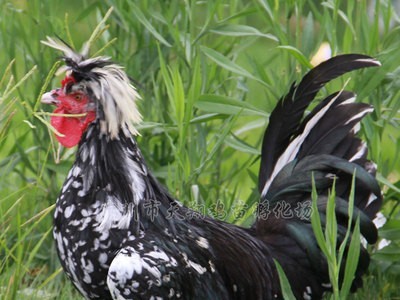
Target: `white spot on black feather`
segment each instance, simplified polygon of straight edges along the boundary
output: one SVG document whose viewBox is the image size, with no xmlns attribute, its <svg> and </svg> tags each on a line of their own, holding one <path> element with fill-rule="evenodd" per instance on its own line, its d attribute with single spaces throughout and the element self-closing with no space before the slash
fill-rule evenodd
<svg viewBox="0 0 400 300">
<path fill-rule="evenodd" d="M 72 169 L 72 174 L 74 177 L 78 177 L 81 173 L 81 169 L 80 167 L 75 165 Z"/>
<path fill-rule="evenodd" d="M 81 182 L 77 181 L 75 181 L 72 183 L 72 187 L 77 189 L 78 188 L 82 186 Z"/>
<path fill-rule="evenodd" d="M 170 288 L 168 296 L 168 298 L 172 298 L 175 294 L 175 292 L 173 288 Z"/>
<path fill-rule="evenodd" d="M 102 266 L 105 266 L 108 259 L 108 257 L 106 253 L 100 253 L 99 256 L 99 261 Z"/>
<path fill-rule="evenodd" d="M 306 289 L 303 294 L 303 299 L 306 300 L 312 300 L 312 290 L 310 286 L 306 286 Z"/>
<path fill-rule="evenodd" d="M 209 264 L 211 272 L 214 273 L 215 271 L 215 267 L 212 261 L 210 260 L 209 259 Z"/>
<path fill-rule="evenodd" d="M 332 288 L 332 284 L 330 283 L 322 283 L 321 286 L 327 289 L 328 289 Z"/>
<path fill-rule="evenodd" d="M 312 297 L 305 292 L 303 294 L 303 299 L 306 300 L 312 300 Z"/>
<path fill-rule="evenodd" d="M 357 119 L 361 119 L 363 117 L 368 113 L 372 112 L 373 110 L 373 108 L 371 107 L 367 107 L 369 108 L 366 108 L 357 114 L 353 115 L 345 124 L 346 125 L 350 123 L 352 121 Z"/>
<path fill-rule="evenodd" d="M 364 156 L 365 156 L 367 150 L 367 146 L 366 146 L 365 142 L 362 142 L 361 146 L 357 149 L 357 152 L 348 160 L 351 162 L 352 162 L 363 157 Z"/>
<path fill-rule="evenodd" d="M 82 190 L 78 191 L 77 195 L 80 197 L 84 197 L 86 195 L 86 191 L 85 190 Z"/>
<path fill-rule="evenodd" d="M 198 241 L 197 239 L 196 241 L 197 245 L 203 248 L 208 249 L 209 247 L 209 245 L 208 240 L 202 237 L 199 237 Z"/>
<path fill-rule="evenodd" d="M 74 178 L 70 177 L 72 178 L 68 178 L 68 179 L 63 186 L 61 194 L 62 192 L 62 194 L 65 193 L 70 187 L 70 186 L 74 180 Z"/>
<path fill-rule="evenodd" d="M 381 66 L 381 63 L 378 61 L 372 58 L 363 58 L 365 59 L 360 59 L 354 60 L 360 62 L 365 62 L 374 64 L 376 66 Z"/>
</svg>

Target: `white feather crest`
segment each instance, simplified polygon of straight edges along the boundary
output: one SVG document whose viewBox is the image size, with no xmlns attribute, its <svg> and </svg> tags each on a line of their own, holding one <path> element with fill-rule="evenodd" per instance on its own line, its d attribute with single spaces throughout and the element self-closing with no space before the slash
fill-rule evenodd
<svg viewBox="0 0 400 300">
<path fill-rule="evenodd" d="M 114 64 L 110 64 L 101 68 L 94 68 L 92 72 L 99 75 L 98 80 L 87 82 L 96 97 L 103 106 L 106 122 L 107 131 L 111 136 L 113 138 L 117 137 L 119 132 L 120 128 L 124 129 L 124 125 L 127 125 L 131 133 L 137 135 L 138 133 L 136 129 L 133 125 L 140 123 L 142 118 L 136 106 L 135 101 L 141 98 L 132 84 L 131 86 L 129 79 L 120 66 Z"/>
<path fill-rule="evenodd" d="M 63 42 L 57 39 L 52 38 L 48 36 L 47 37 L 47 41 L 41 41 L 41 43 L 45 45 L 60 51 L 64 53 L 65 56 L 78 63 L 83 60 L 83 56 L 79 53 L 76 52 Z"/>
</svg>

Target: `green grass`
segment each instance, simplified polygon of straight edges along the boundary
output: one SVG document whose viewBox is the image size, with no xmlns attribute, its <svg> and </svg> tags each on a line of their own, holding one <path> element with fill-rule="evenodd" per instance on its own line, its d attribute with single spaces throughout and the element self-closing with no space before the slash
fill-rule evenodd
<svg viewBox="0 0 400 300">
<path fill-rule="evenodd" d="M 139 105 L 144 118 L 139 143 L 149 165 L 158 178 L 184 203 L 216 217 L 240 224 L 250 224 L 253 219 L 251 209 L 259 198 L 255 189 L 259 162 L 258 157 L 262 133 L 277 99 L 287 91 L 290 84 L 308 70 L 310 60 L 322 42 L 329 42 L 334 54 L 354 52 L 372 55 L 382 61 L 383 67 L 351 74 L 328 85 L 323 94 L 337 90 L 351 77 L 347 87 L 357 92 L 359 100 L 373 104 L 376 111 L 363 121 L 362 134 L 370 145 L 370 156 L 379 166 L 378 177 L 386 195 L 383 211 L 389 222 L 380 230 L 380 236 L 392 240 L 389 246 L 379 251 L 372 247 L 371 272 L 365 277 L 365 288 L 351 297 L 355 299 L 399 299 L 400 263 L 400 219 L 399 215 L 400 191 L 400 135 L 399 126 L 400 30 L 397 16 L 389 1 L 377 1 L 368 16 L 369 1 L 269 1 L 265 0 L 167 1 L 144 0 L 136 1 L 111 0 L 105 1 L 0 1 L 0 43 L 2 51 L 0 58 L 0 299 L 80 299 L 60 270 L 51 235 L 52 207 L 75 154 L 73 150 L 59 150 L 46 125 L 37 117 L 42 109 L 38 101 L 42 92 L 59 85 L 60 77 L 53 79 L 54 67 L 58 54 L 39 43 L 47 36 L 57 35 L 80 49 L 111 5 L 114 9 L 107 22 L 109 26 L 93 47 L 94 53 L 109 44 L 103 52 L 125 67 L 128 74 L 136 80 L 142 99 Z"/>
</svg>

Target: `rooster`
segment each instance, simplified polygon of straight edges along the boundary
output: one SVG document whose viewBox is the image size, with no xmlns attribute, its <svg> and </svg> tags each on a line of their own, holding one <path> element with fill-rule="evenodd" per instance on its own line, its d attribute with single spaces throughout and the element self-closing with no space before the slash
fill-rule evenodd
<svg viewBox="0 0 400 300">
<path fill-rule="evenodd" d="M 339 55 L 324 62 L 308 72 L 300 82 L 291 86 L 287 95 L 280 100 L 270 116 L 269 123 L 263 138 L 259 179 L 260 198 L 255 222 L 249 229 L 206 217 L 186 217 L 196 212 L 180 204 L 157 180 L 148 168 L 136 141 L 136 126 L 142 120 L 135 103 L 139 96 L 123 69 L 106 57 L 91 58 L 70 48 L 67 44 L 57 39 L 48 38 L 44 43 L 63 52 L 66 75 L 59 88 L 42 95 L 42 103 L 55 105 L 55 113 L 51 118 L 51 123 L 57 133 L 56 138 L 65 147 L 78 146 L 75 161 L 66 179 L 58 198 L 54 215 L 54 236 L 59 257 L 64 271 L 85 299 L 270 299 L 283 298 L 279 278 L 274 260 L 279 262 L 287 276 L 295 297 L 299 299 L 318 299 L 331 288 L 326 260 L 318 246 L 308 217 L 297 214 L 279 216 L 269 211 L 276 205 L 288 205 L 299 208 L 310 203 L 313 184 L 319 193 L 318 208 L 321 219 L 325 220 L 327 197 L 335 184 L 336 194 L 336 212 L 338 224 L 338 244 L 343 240 L 348 224 L 347 208 L 353 173 L 355 178 L 354 218 L 359 215 L 361 233 L 370 244 L 377 241 L 377 229 L 372 221 L 382 202 L 380 187 L 375 179 L 376 165 L 367 159 L 367 145 L 356 136 L 360 120 L 373 110 L 370 105 L 355 102 L 355 94 L 343 90 L 329 96 L 318 104 L 310 113 L 305 115 L 305 111 L 320 89 L 329 81 L 349 71 L 381 65 L 369 56 L 355 54 Z M 369 263 L 369 255 L 362 245 L 352 290 L 358 289 Z M 148 214 L 148 207 L 157 209 L 157 214 Z"/>
</svg>

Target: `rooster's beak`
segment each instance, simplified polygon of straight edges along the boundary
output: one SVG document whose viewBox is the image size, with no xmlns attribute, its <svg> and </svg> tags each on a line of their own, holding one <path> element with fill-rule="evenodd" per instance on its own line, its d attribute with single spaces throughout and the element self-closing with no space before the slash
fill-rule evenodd
<svg viewBox="0 0 400 300">
<path fill-rule="evenodd" d="M 57 99 L 57 98 L 59 95 L 57 91 L 59 90 L 54 90 L 43 94 L 41 99 L 41 103 L 45 104 L 49 104 L 56 105 L 60 102 Z"/>
</svg>

